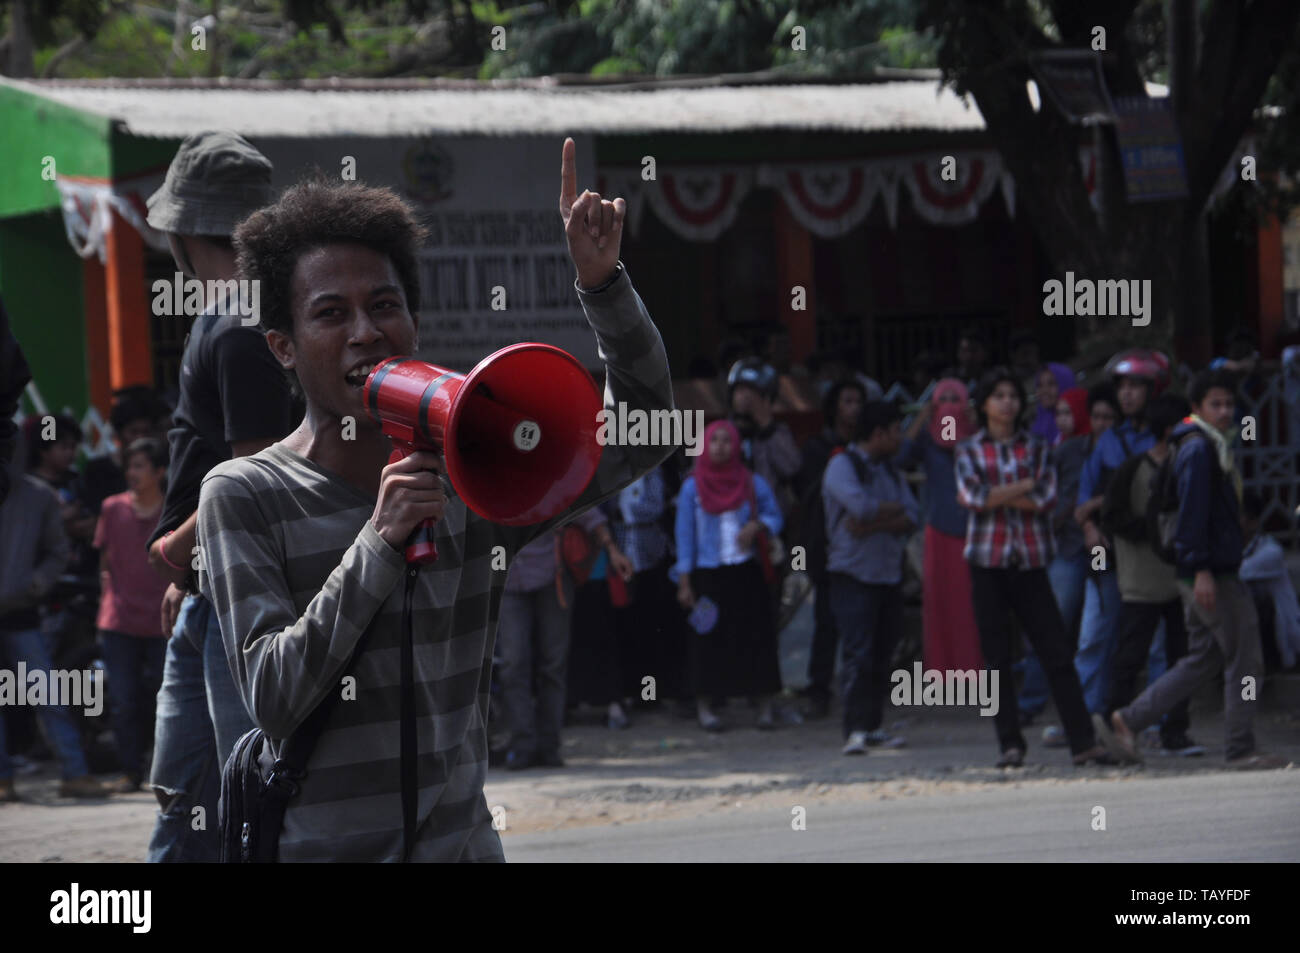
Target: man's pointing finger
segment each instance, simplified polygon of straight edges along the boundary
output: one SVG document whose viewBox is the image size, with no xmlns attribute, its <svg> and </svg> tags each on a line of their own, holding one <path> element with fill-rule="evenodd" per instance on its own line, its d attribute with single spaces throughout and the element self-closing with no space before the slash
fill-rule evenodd
<svg viewBox="0 0 1300 953">
<path fill-rule="evenodd" d="M 573 205 L 577 198 L 576 147 L 573 138 L 566 138 L 562 146 L 561 191 L 560 201 L 563 208 L 567 209 Z"/>
</svg>

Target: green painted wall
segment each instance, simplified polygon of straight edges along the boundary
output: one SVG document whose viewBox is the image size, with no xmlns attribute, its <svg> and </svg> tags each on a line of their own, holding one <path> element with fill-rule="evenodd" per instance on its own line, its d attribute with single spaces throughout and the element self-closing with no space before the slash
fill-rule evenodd
<svg viewBox="0 0 1300 953">
<path fill-rule="evenodd" d="M 23 349 L 42 397 L 50 409 L 61 410 L 68 405 L 78 417 L 88 408 L 89 396 L 82 274 L 82 263 L 68 244 L 60 212 L 53 211 L 0 221 L 0 286 L 16 337 Z M 24 401 L 23 411 L 32 410 Z"/>
<path fill-rule="evenodd" d="M 181 139 L 161 139 L 137 137 L 123 132 L 120 128 L 114 127 L 110 134 L 112 171 L 114 178 L 123 178 L 155 171 L 165 171 L 174 157 L 180 145 Z"/>
<path fill-rule="evenodd" d="M 46 157 L 53 157 L 56 174 L 107 178 L 111 172 L 109 121 L 32 95 L 0 82 L 0 155 L 5 159 L 0 165 L 0 219 L 59 207 L 59 196 L 54 182 L 43 177 Z"/>
</svg>

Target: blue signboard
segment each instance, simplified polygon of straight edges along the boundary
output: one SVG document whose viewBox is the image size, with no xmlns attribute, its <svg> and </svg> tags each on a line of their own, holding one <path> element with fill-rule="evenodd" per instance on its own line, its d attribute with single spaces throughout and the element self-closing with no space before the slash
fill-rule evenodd
<svg viewBox="0 0 1300 953">
<path fill-rule="evenodd" d="M 1115 130 L 1121 156 L 1128 202 L 1178 199 L 1187 196 L 1187 184 L 1183 149 L 1169 99 L 1154 99 L 1144 96 L 1114 97 L 1116 119 Z"/>
</svg>

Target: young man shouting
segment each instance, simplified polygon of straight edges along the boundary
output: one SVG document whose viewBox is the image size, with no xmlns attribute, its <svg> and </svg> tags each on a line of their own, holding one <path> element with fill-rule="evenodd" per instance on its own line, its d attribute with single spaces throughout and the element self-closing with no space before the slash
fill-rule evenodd
<svg viewBox="0 0 1300 953">
<path fill-rule="evenodd" d="M 597 473 L 579 500 L 557 518 L 531 527 L 503 527 L 479 518 L 441 478 L 439 457 L 423 451 L 387 466 L 391 443 L 365 411 L 361 389 L 368 369 L 388 357 L 415 353 L 419 287 L 415 260 L 423 232 L 409 208 L 389 190 L 320 182 L 301 183 L 244 223 L 235 237 L 242 277 L 261 280 L 262 314 L 272 352 L 300 383 L 308 410 L 297 431 L 257 455 L 218 466 L 204 481 L 198 513 L 204 587 L 218 610 L 231 666 L 251 713 L 270 738 L 275 753 L 328 693 L 338 692 L 349 658 L 364 633 L 367 642 L 353 669 L 355 697 L 336 703 L 285 817 L 278 850 L 281 861 L 501 861 L 504 854 L 482 791 L 488 764 L 486 723 L 493 642 L 507 573 L 493 556 L 499 545 L 510 559 L 528 541 L 591 507 L 659 464 L 672 449 L 605 446 Z M 606 366 L 605 405 L 656 411 L 673 409 L 669 370 L 661 338 L 618 259 L 626 203 L 576 189 L 575 145 L 564 141 L 560 209 L 579 296 Z M 438 561 L 419 572 L 412 599 L 416 763 L 401 757 L 399 699 L 406 538 L 424 518 L 437 519 Z M 413 769 L 415 799 L 402 797 L 402 775 Z"/>
</svg>

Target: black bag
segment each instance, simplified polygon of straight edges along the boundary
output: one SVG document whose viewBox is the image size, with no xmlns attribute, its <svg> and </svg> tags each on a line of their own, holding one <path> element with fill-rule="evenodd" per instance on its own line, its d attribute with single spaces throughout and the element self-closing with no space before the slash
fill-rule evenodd
<svg viewBox="0 0 1300 953">
<path fill-rule="evenodd" d="M 285 744 L 280 759 L 274 759 L 268 739 L 261 727 L 252 729 L 237 741 L 223 769 L 218 810 L 221 839 L 221 863 L 273 863 L 278 861 L 278 841 L 288 803 L 301 790 L 298 783 L 306 774 L 306 763 L 341 692 L 333 689 Z"/>
<path fill-rule="evenodd" d="M 274 758 L 267 736 L 261 728 L 253 728 L 237 741 L 223 769 L 218 809 L 222 863 L 278 863 L 279 840 L 288 803 L 300 792 L 300 782 L 306 775 L 306 764 L 342 693 L 334 686 L 283 746 L 279 760 Z M 406 576 L 401 649 L 400 737 L 404 859 L 408 858 L 414 840 L 416 797 L 416 758 L 411 619 L 411 604 L 417 573 L 416 567 L 408 567 Z M 366 628 L 355 646 L 344 673 L 350 673 L 363 652 L 370 627 Z"/>
<path fill-rule="evenodd" d="M 823 466 L 821 475 L 810 489 L 808 502 L 805 509 L 803 537 L 806 545 L 807 571 L 816 578 L 825 574 L 828 561 L 830 541 L 826 526 L 826 517 L 822 486 L 825 470 Z M 866 464 L 854 454 L 845 449 L 843 453 L 847 454 L 860 483 L 866 483 Z M 837 454 L 833 454 L 827 461 L 827 466 Z M 844 516 L 842 511 L 840 518 Z"/>
<path fill-rule="evenodd" d="M 1152 478 L 1146 516 L 1150 542 L 1154 551 L 1161 560 L 1172 565 L 1176 565 L 1176 552 L 1174 542 L 1179 506 L 1177 491 L 1177 476 L 1174 465 L 1177 454 L 1184 440 L 1194 438 L 1209 439 L 1198 430 L 1183 435 L 1177 443 L 1171 444 L 1169 454 Z M 1221 493 L 1222 470 L 1216 461 L 1211 464 L 1211 496 Z"/>
<path fill-rule="evenodd" d="M 1101 527 L 1108 536 L 1117 536 L 1135 543 L 1145 543 L 1149 537 L 1147 514 L 1145 510 L 1140 513 L 1134 511 L 1132 504 L 1132 489 L 1138 471 L 1149 458 L 1145 452 L 1128 457 L 1115 471 L 1106 488 L 1101 509 L 1098 515 Z"/>
<path fill-rule="evenodd" d="M 1118 468 L 1112 468 L 1103 464 L 1100 468 L 1096 485 L 1094 489 L 1094 496 L 1106 496 L 1118 473 Z M 1127 437 L 1117 431 L 1112 431 L 1120 441 L 1124 451 L 1124 462 L 1131 460 L 1135 455 Z M 1120 466 L 1122 468 L 1124 464 L 1122 462 Z"/>
</svg>

